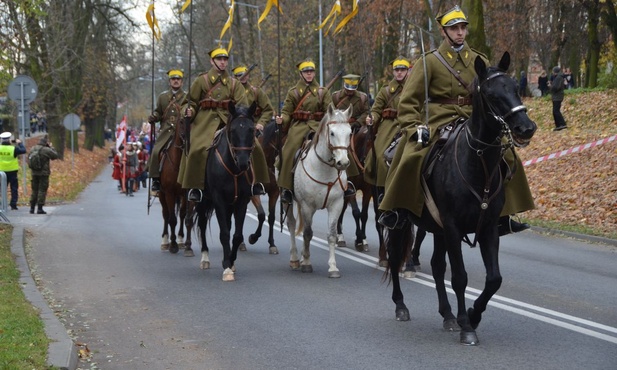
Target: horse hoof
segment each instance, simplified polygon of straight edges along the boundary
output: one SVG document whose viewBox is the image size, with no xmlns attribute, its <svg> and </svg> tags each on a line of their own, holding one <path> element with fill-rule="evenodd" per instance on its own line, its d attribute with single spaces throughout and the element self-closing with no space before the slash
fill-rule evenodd
<svg viewBox="0 0 617 370">
<path fill-rule="evenodd" d="M 293 270 L 298 270 L 300 267 L 300 262 L 298 261 L 290 261 L 290 268 Z"/>
<path fill-rule="evenodd" d="M 396 309 L 395 314 L 396 312 L 396 320 L 399 321 L 409 321 L 410 319 L 409 310 L 406 308 L 402 308 L 400 309 Z"/>
<path fill-rule="evenodd" d="M 194 257 L 195 255 L 192 249 L 185 249 L 184 252 L 184 256 L 187 257 Z"/>
<path fill-rule="evenodd" d="M 338 271 L 331 271 L 330 273 L 329 271 L 329 276 L 327 277 L 332 278 L 340 278 L 341 276 L 340 272 Z"/>
<path fill-rule="evenodd" d="M 269 249 L 269 254 L 273 254 L 275 255 L 279 254 L 279 252 L 276 246 L 270 246 Z"/>
<path fill-rule="evenodd" d="M 407 270 L 403 272 L 403 277 L 407 279 L 415 278 L 416 273 L 415 271 Z"/>
<path fill-rule="evenodd" d="M 248 239 L 248 240 L 251 245 L 255 244 L 258 240 L 259 238 L 254 235 L 256 234 L 251 234 Z"/>
<path fill-rule="evenodd" d="M 379 267 L 387 268 L 389 264 L 387 260 L 380 260 L 379 263 Z"/>
<path fill-rule="evenodd" d="M 479 344 L 479 341 L 477 336 L 475 332 L 473 331 L 470 332 L 466 331 L 462 331 L 460 334 L 460 343 L 463 345 L 470 346 L 474 346 Z"/>
<path fill-rule="evenodd" d="M 227 282 L 230 281 L 235 281 L 235 273 L 231 270 L 233 269 L 226 268 L 223 273 L 222 280 Z"/>
<path fill-rule="evenodd" d="M 345 248 L 347 245 L 346 246 L 346 241 L 344 240 L 338 240 L 337 243 L 337 247 L 341 248 Z"/>
<path fill-rule="evenodd" d="M 235 273 L 236 271 L 236 267 L 234 264 L 231 268 L 231 271 Z"/>
<path fill-rule="evenodd" d="M 456 320 L 457 319 L 445 319 L 443 322 L 443 327 L 445 331 L 453 332 L 460 331 L 461 329 Z"/>
<path fill-rule="evenodd" d="M 204 261 L 203 260 L 200 264 L 200 269 L 205 270 L 205 269 L 209 269 L 210 267 L 210 262 Z"/>
<path fill-rule="evenodd" d="M 239 251 L 247 251 L 246 245 L 245 243 L 241 243 L 239 246 Z"/>
<path fill-rule="evenodd" d="M 420 272 L 421 270 L 421 265 L 419 264 L 414 264 L 413 267 L 415 268 L 416 272 Z"/>
<path fill-rule="evenodd" d="M 369 249 L 368 245 L 362 242 L 357 242 L 359 243 L 355 243 L 355 247 L 356 251 L 361 252 L 368 252 L 369 250 Z"/>
<path fill-rule="evenodd" d="M 174 254 L 178 253 L 179 249 L 177 244 L 172 244 L 169 248 L 169 252 L 173 254 Z"/>
<path fill-rule="evenodd" d="M 312 265 L 302 265 L 301 268 L 301 272 L 306 273 L 312 273 L 313 271 Z"/>
<path fill-rule="evenodd" d="M 160 248 L 162 252 L 163 251 L 169 251 L 170 245 L 168 244 L 161 244 Z"/>
</svg>

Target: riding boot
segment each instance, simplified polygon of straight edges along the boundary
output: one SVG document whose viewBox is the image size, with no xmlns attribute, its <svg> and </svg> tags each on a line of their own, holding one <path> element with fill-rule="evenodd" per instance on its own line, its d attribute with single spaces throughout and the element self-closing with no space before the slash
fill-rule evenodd
<svg viewBox="0 0 617 370">
<path fill-rule="evenodd" d="M 159 191 L 160 189 L 160 182 L 159 178 L 152 178 L 151 190 L 154 191 Z"/>
<path fill-rule="evenodd" d="M 293 202 L 293 195 L 290 189 L 281 188 L 281 200 L 283 203 L 290 204 Z"/>
<path fill-rule="evenodd" d="M 408 224 L 409 220 L 409 211 L 405 209 L 398 209 L 396 210 L 390 210 L 382 212 L 378 220 L 381 225 L 389 229 L 402 229 Z"/>
<path fill-rule="evenodd" d="M 499 220 L 498 230 L 499 236 L 503 236 L 512 233 L 516 233 L 530 228 L 530 225 L 526 223 L 522 223 L 515 221 L 509 216 L 502 216 Z"/>
<path fill-rule="evenodd" d="M 256 182 L 256 183 L 252 185 L 251 192 L 251 193 L 254 197 L 255 195 L 259 196 L 264 195 L 266 194 L 264 185 L 262 183 L 258 182 Z"/>
<path fill-rule="evenodd" d="M 195 202 L 201 202 L 203 194 L 202 190 L 200 189 L 190 189 L 188 193 L 188 201 Z"/>
<path fill-rule="evenodd" d="M 43 205 L 38 205 L 37 215 L 38 214 L 47 214 L 47 212 L 43 210 Z"/>
<path fill-rule="evenodd" d="M 350 181 L 348 181 L 348 183 L 347 188 L 346 188 L 344 193 L 344 197 L 348 197 L 353 196 L 356 194 L 356 189 L 354 184 Z"/>
</svg>

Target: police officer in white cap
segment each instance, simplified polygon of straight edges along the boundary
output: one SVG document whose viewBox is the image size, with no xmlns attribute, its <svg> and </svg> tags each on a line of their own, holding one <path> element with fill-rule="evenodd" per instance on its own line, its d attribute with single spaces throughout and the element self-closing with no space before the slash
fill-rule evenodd
<svg viewBox="0 0 617 370">
<path fill-rule="evenodd" d="M 10 206 L 12 210 L 17 210 L 18 194 L 18 178 L 19 162 L 17 156 L 21 155 L 26 153 L 26 149 L 20 139 L 11 140 L 12 136 L 11 132 L 3 132 L 0 136 L 0 171 L 6 172 L 7 181 L 11 190 Z"/>
</svg>

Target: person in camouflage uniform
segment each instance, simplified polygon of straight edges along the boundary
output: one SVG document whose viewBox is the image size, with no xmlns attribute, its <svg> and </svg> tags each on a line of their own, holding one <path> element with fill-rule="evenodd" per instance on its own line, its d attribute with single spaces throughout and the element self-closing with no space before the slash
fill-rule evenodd
<svg viewBox="0 0 617 370">
<path fill-rule="evenodd" d="M 148 121 L 151 125 L 151 133 L 155 133 L 155 123 L 160 121 L 160 127 L 156 136 L 154 144 L 147 168 L 149 177 L 152 178 L 152 190 L 156 191 L 160 190 L 160 164 L 159 155 L 161 151 L 173 137 L 177 122 L 182 119 L 180 111 L 181 107 L 180 105 L 184 100 L 186 93 L 182 88 L 183 82 L 183 75 L 182 71 L 173 69 L 168 71 L 169 83 L 170 89 L 165 91 L 158 96 L 156 108 L 148 118 Z"/>
<path fill-rule="evenodd" d="M 478 55 L 488 62 L 485 56 L 470 48 L 465 41 L 468 21 L 460 8 L 457 6 L 437 18 L 444 40 L 438 49 L 425 54 L 426 73 L 421 59 L 416 63 L 402 92 L 398 108 L 398 118 L 402 133 L 402 138 L 396 152 L 386 180 L 385 195 L 379 207 L 383 212 L 378 222 L 389 228 L 400 228 L 408 219 L 406 212 L 410 212 L 420 217 L 424 204 L 424 195 L 420 185 L 421 167 L 430 147 L 437 139 L 438 128 L 451 122 L 459 117 L 469 118 L 472 111 L 472 100 L 468 90 L 444 65 L 435 54 L 439 53 L 454 70 L 459 72 L 461 79 L 470 84 L 476 76 L 474 66 L 474 60 Z M 511 168 L 516 165 L 517 170 L 511 180 L 505 184 L 505 204 L 499 222 L 499 235 L 526 230 L 529 225 L 513 221 L 509 215 L 535 208 L 534 204 L 522 163 L 511 151 L 506 151 L 505 159 Z M 418 126 L 424 125 L 425 107 L 429 109 L 428 125 L 430 134 L 421 135 L 422 144 L 417 142 Z M 428 86 L 429 104 L 425 104 L 425 82 Z M 429 81 L 423 80 L 425 73 Z"/>
<path fill-rule="evenodd" d="M 51 172 L 50 165 L 50 161 L 59 158 L 59 156 L 52 144 L 48 139 L 47 134 L 40 139 L 38 144 L 34 146 L 31 150 L 32 151 L 38 150 L 41 165 L 41 169 L 35 170 L 31 169 L 31 186 L 30 209 L 31 214 L 35 214 L 35 206 L 38 206 L 36 214 L 46 214 L 47 212 L 43 210 L 43 206 L 45 205 L 47 192 L 49 185 L 49 179 Z"/>
<path fill-rule="evenodd" d="M 366 182 L 377 186 L 378 195 L 383 194 L 388 170 L 383 154 L 392 141 L 399 130 L 398 113 L 398 107 L 400 95 L 410 70 L 411 64 L 409 60 L 403 56 L 399 56 L 392 62 L 393 74 L 393 78 L 387 85 L 381 88 L 377 95 L 374 103 L 371 109 L 371 114 L 366 117 L 366 125 L 372 125 L 375 137 L 373 145 L 374 155 L 371 151 L 367 156 L 364 177 Z"/>
<path fill-rule="evenodd" d="M 256 102 L 257 106 L 255 114 L 253 118 L 255 122 L 255 129 L 262 132 L 265 126 L 274 117 L 274 110 L 268 96 L 262 88 L 257 86 L 253 86 L 250 82 L 250 69 L 242 64 L 233 68 L 232 72 L 235 78 L 239 80 L 244 88 L 247 100 L 249 106 Z M 255 140 L 255 146 L 253 150 L 253 170 L 255 174 L 255 182 L 262 184 L 267 184 L 270 180 L 267 165 L 262 147 L 258 140 Z M 265 189 L 259 188 L 259 195 L 265 194 Z"/>
<path fill-rule="evenodd" d="M 296 85 L 289 90 L 284 102 L 281 115 L 275 118 L 277 124 L 281 126 L 282 132 L 288 134 L 278 162 L 278 168 L 279 172 L 277 182 L 282 189 L 281 194 L 282 201 L 288 204 L 292 204 L 293 196 L 292 192 L 293 186 L 293 164 L 295 154 L 302 144 L 304 139 L 310 130 L 317 131 L 319 124 L 332 100 L 331 93 L 315 80 L 315 63 L 309 59 L 296 64 L 301 78 Z M 354 165 L 355 173 L 353 173 L 352 164 L 347 170 L 348 177 L 356 176 L 360 173 Z M 350 186 L 344 195 L 352 195 L 353 191 Z"/>
<path fill-rule="evenodd" d="M 178 180 L 184 189 L 190 189 L 188 193 L 188 200 L 195 202 L 201 201 L 205 184 L 206 165 L 208 153 L 207 149 L 211 145 L 216 131 L 225 126 L 229 118 L 228 104 L 232 102 L 237 105 L 248 106 L 245 91 L 241 84 L 226 71 L 229 57 L 228 51 L 220 47 L 209 51 L 211 69 L 207 72 L 203 73 L 194 81 L 182 106 L 182 112 L 191 119 L 190 144 L 188 156 L 182 156 Z M 259 189 L 263 189 L 263 184 L 255 183 L 252 188 L 253 194 L 261 194 Z M 257 153 L 252 153 L 253 159 Z"/>
</svg>

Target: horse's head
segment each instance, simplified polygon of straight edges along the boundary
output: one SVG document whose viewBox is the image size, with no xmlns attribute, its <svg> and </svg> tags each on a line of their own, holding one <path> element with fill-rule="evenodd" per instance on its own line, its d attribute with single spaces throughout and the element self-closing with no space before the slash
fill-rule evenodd
<svg viewBox="0 0 617 370">
<path fill-rule="evenodd" d="M 348 155 L 348 150 L 350 146 L 351 134 L 351 127 L 348 121 L 352 113 L 352 105 L 344 111 L 336 109 L 334 105 L 330 104 L 326 113 L 319 126 L 317 141 L 323 141 L 322 145 L 327 145 L 327 149 L 331 152 L 331 157 L 327 162 L 332 165 L 338 170 L 344 170 L 348 167 L 350 163 Z"/>
<path fill-rule="evenodd" d="M 252 118 L 256 109 L 255 101 L 249 108 L 242 106 L 236 106 L 230 102 L 228 109 L 230 113 L 230 117 L 225 129 L 227 140 L 231 154 L 235 163 L 239 170 L 244 171 L 249 169 L 250 161 L 250 156 L 255 144 L 255 126 Z"/>
<path fill-rule="evenodd" d="M 526 108 L 523 104 L 518 93 L 516 82 L 506 74 L 510 64 L 510 54 L 505 51 L 497 67 L 487 67 L 481 57 L 476 57 L 474 68 L 478 77 L 474 93 L 474 115 L 480 106 L 482 113 L 490 117 L 489 121 L 496 121 L 502 124 L 502 130 L 505 135 L 511 137 L 515 145 L 521 147 L 528 145 L 537 128 L 536 124 L 528 117 Z"/>
</svg>

